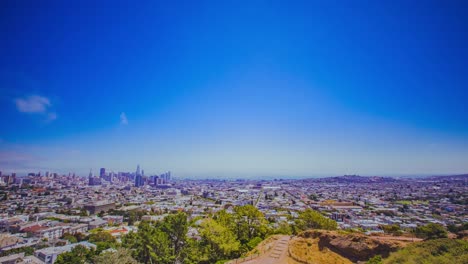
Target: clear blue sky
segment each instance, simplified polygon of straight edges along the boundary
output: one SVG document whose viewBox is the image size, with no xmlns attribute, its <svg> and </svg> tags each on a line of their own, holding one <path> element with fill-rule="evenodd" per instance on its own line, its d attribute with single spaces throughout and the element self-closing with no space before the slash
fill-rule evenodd
<svg viewBox="0 0 468 264">
<path fill-rule="evenodd" d="M 468 26 L 466 1 L 53 1 L 5 1 L 0 2 L 0 109 L 1 117 L 0 144 L 0 170 L 7 172 L 45 171 L 76 172 L 85 176 L 91 167 L 95 171 L 101 167 L 116 171 L 134 171 L 138 162 L 147 174 L 171 170 L 179 177 L 233 177 L 341 175 L 347 173 L 370 175 L 447 174 L 468 172 Z"/>
</svg>

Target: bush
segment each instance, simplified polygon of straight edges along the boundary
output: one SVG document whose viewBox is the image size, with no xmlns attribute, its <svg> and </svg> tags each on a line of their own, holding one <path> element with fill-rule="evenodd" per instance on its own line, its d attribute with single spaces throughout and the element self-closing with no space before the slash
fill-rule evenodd
<svg viewBox="0 0 468 264">
<path fill-rule="evenodd" d="M 259 237 L 256 237 L 252 239 L 247 243 L 247 246 L 251 249 L 255 248 L 257 245 L 263 241 L 263 239 Z"/>
<path fill-rule="evenodd" d="M 447 236 L 447 232 L 443 226 L 439 224 L 429 223 L 429 224 L 422 226 L 417 227 L 415 230 L 415 235 L 420 238 L 427 239 L 431 239 L 446 238 Z"/>
</svg>

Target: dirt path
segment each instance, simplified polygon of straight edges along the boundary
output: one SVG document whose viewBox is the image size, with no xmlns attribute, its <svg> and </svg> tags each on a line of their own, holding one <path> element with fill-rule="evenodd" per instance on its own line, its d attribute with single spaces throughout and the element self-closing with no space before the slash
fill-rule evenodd
<svg viewBox="0 0 468 264">
<path fill-rule="evenodd" d="M 245 264 L 287 264 L 288 262 L 288 245 L 290 238 L 290 236 L 281 236 L 275 243 L 273 247 L 269 250 L 255 259 L 244 262 L 242 263 Z"/>
</svg>

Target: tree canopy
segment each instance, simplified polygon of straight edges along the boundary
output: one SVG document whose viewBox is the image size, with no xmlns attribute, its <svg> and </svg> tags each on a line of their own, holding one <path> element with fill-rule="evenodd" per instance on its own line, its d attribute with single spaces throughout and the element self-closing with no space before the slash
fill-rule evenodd
<svg viewBox="0 0 468 264">
<path fill-rule="evenodd" d="M 307 209 L 300 213 L 298 218 L 296 221 L 296 227 L 301 231 L 309 229 L 320 229 L 333 230 L 337 229 L 337 225 L 336 221 L 333 220 L 324 216 L 320 213 L 317 211 L 307 208 L 309 209 Z"/>
</svg>

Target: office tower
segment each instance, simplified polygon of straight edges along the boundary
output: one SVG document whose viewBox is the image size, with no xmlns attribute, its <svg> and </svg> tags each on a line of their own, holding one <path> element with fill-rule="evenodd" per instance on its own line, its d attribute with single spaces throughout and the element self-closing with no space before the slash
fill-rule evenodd
<svg viewBox="0 0 468 264">
<path fill-rule="evenodd" d="M 106 172 L 105 168 L 101 168 L 100 171 L 100 178 L 104 178 L 106 173 Z"/>
<path fill-rule="evenodd" d="M 140 175 L 140 165 L 137 165 L 136 175 Z"/>
<path fill-rule="evenodd" d="M 135 176 L 135 187 L 138 187 L 143 186 L 143 177 L 141 173 L 140 166 L 141 165 L 137 165 L 137 168 Z"/>
<path fill-rule="evenodd" d="M 143 178 L 141 174 L 137 174 L 135 178 L 135 187 L 139 187 L 143 186 Z"/>
</svg>

